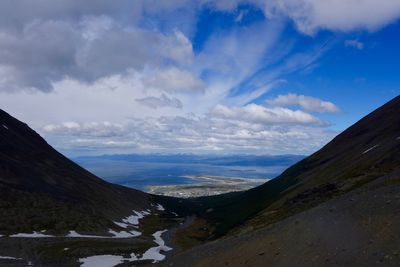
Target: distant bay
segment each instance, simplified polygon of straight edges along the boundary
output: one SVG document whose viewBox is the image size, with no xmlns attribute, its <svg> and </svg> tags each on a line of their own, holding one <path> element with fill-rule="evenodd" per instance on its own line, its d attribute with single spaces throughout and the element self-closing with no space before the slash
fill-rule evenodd
<svg viewBox="0 0 400 267">
<path fill-rule="evenodd" d="M 72 159 L 86 169 L 98 176 L 110 182 L 141 190 L 146 191 L 149 186 L 166 185 L 187 185 L 196 183 L 195 180 L 187 178 L 187 176 L 199 176 L 203 175 L 214 176 L 240 177 L 245 178 L 259 179 L 274 178 L 289 166 L 302 159 L 303 156 L 286 155 L 282 156 L 216 156 L 176 155 L 106 155 L 108 156 L 88 157 L 83 157 Z"/>
</svg>

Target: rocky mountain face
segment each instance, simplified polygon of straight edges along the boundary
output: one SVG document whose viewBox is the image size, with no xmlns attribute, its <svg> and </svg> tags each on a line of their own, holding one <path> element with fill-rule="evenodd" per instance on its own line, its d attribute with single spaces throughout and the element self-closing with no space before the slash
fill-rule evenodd
<svg viewBox="0 0 400 267">
<path fill-rule="evenodd" d="M 133 209 L 140 210 L 150 206 L 151 197 L 143 192 L 108 183 L 93 175 L 59 153 L 34 131 L 25 124 L 12 117 L 0 109 L 0 234 L 37 231 L 45 229 L 57 233 L 64 233 L 69 230 L 78 230 L 88 232 L 94 232 L 116 227 L 111 221 L 131 214 Z"/>
<path fill-rule="evenodd" d="M 400 96 L 394 99 L 362 119 L 335 138 L 320 150 L 291 167 L 278 177 L 256 188 L 243 192 L 196 200 L 196 204 L 202 207 L 201 217 L 207 221 L 207 227 L 213 230 L 214 239 L 223 235 L 224 238 L 191 249 L 171 259 L 172 266 L 182 266 L 190 260 L 197 263 L 192 266 L 206 266 L 212 262 L 217 266 L 262 266 L 268 262 L 272 266 L 294 266 L 295 262 L 303 266 L 374 266 L 385 261 L 386 266 L 396 266 L 400 261 L 398 247 L 400 199 Z"/>
</svg>

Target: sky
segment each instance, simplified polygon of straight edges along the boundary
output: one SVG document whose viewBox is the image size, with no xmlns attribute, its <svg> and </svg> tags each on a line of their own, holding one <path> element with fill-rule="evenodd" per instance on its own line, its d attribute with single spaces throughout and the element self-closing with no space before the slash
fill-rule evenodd
<svg viewBox="0 0 400 267">
<path fill-rule="evenodd" d="M 127 153 L 262 154 L 310 154 L 322 147 L 340 132 L 400 93 L 400 1 L 396 0 L 195 0 L 171 0 L 167 1 L 145 0 L 58 0 L 16 0 L 0 2 L 0 108 L 26 123 L 38 132 L 55 148 L 69 156 Z"/>
</svg>

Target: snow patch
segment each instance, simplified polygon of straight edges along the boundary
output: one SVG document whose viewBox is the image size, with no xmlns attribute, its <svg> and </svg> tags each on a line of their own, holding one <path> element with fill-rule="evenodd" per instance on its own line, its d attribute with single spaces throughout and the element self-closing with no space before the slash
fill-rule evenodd
<svg viewBox="0 0 400 267">
<path fill-rule="evenodd" d="M 159 246 L 150 248 L 141 256 L 143 257 L 138 258 L 135 253 L 131 253 L 129 258 L 124 258 L 123 256 L 113 255 L 99 255 L 91 256 L 84 258 L 80 258 L 79 261 L 81 263 L 81 267 L 112 267 L 125 262 L 130 262 L 142 260 L 153 260 L 153 264 L 154 263 L 161 261 L 165 259 L 165 255 L 161 254 L 162 251 L 168 251 L 173 249 L 167 246 L 166 246 L 164 241 L 161 237 L 162 234 L 168 230 L 161 230 L 163 231 L 158 231 L 153 234 L 154 242 Z"/>
<path fill-rule="evenodd" d="M 9 128 L 5 125 L 3 123 L 2 127 L 8 130 Z"/>
<path fill-rule="evenodd" d="M 113 235 L 114 236 L 104 236 L 88 235 L 84 235 L 80 234 L 75 231 L 70 231 L 67 237 L 87 238 L 131 238 L 136 237 L 141 235 L 141 232 L 135 231 L 134 230 L 130 231 L 123 231 L 119 232 L 109 229 L 109 233 Z"/>
<path fill-rule="evenodd" d="M 142 211 L 138 212 L 134 210 L 133 209 L 133 213 L 136 215 L 131 215 L 127 217 L 122 219 L 123 223 L 126 224 L 137 225 L 139 224 L 139 220 L 145 217 L 146 216 L 151 214 L 150 212 L 146 211 Z M 126 228 L 125 226 L 124 228 Z"/>
<path fill-rule="evenodd" d="M 161 211 L 165 211 L 165 208 L 160 204 L 156 204 L 156 206 L 157 210 Z"/>
<path fill-rule="evenodd" d="M 161 230 L 163 231 L 158 231 L 153 234 L 154 239 L 155 240 L 153 241 L 159 245 L 157 247 L 153 247 L 149 249 L 145 252 L 141 258 L 141 260 L 153 260 L 153 263 L 164 260 L 165 259 L 165 255 L 164 255 L 159 252 L 164 251 L 164 252 L 172 250 L 173 249 L 167 246 L 166 246 L 164 241 L 161 237 L 162 234 L 168 230 Z"/>
<path fill-rule="evenodd" d="M 128 224 L 114 221 L 114 224 L 118 225 L 119 227 L 126 228 L 129 226 Z"/>
<path fill-rule="evenodd" d="M 32 238 L 41 238 L 56 237 L 53 235 L 47 235 L 43 233 L 45 231 L 39 232 L 34 231 L 33 233 L 20 233 L 12 235 L 9 236 L 11 237 L 15 237 Z"/>
<path fill-rule="evenodd" d="M 69 248 L 65 248 L 62 250 L 66 251 L 70 249 Z"/>
<path fill-rule="evenodd" d="M 400 136 L 395 139 L 400 140 Z"/>
<path fill-rule="evenodd" d="M 178 217 L 179 215 L 175 212 L 171 212 L 174 216 Z"/>
<path fill-rule="evenodd" d="M 124 262 L 125 261 L 132 261 L 137 260 L 137 259 L 134 253 L 132 253 L 130 258 L 124 258 L 123 256 L 109 255 L 97 255 L 79 259 L 80 264 L 81 262 L 81 267 L 110 267 L 115 266 Z"/>
<path fill-rule="evenodd" d="M 81 262 L 81 267 L 112 267 L 125 262 L 130 262 L 139 260 L 134 253 L 130 253 L 130 257 L 124 258 L 123 256 L 113 255 L 97 255 L 79 259 L 80 264 Z"/>
<path fill-rule="evenodd" d="M 141 232 L 136 231 L 132 231 L 134 230 L 128 232 L 126 231 L 117 232 L 110 229 L 109 232 L 109 233 L 114 235 L 113 238 L 127 238 L 136 237 L 141 235 Z"/>
<path fill-rule="evenodd" d="M 6 259 L 13 260 L 23 260 L 21 258 L 17 258 L 9 256 L 0 256 L 0 259 L 4 259 L 8 260 Z"/>
<path fill-rule="evenodd" d="M 377 147 L 380 145 L 376 145 L 364 151 L 362 154 L 365 154 Z"/>
<path fill-rule="evenodd" d="M 66 237 L 83 238 L 111 238 L 109 237 L 102 236 L 88 235 L 84 235 L 80 234 L 73 230 L 71 230 L 66 236 Z"/>
</svg>

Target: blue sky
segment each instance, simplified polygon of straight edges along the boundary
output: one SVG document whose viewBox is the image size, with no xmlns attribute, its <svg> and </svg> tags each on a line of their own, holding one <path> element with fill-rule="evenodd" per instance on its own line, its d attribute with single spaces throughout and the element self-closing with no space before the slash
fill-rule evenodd
<svg viewBox="0 0 400 267">
<path fill-rule="evenodd" d="M 132 1 L 128 0 L 108 1 L 42 1 L 33 5 L 30 1 L 19 0 L 0 4 L 0 107 L 30 125 L 58 149 L 70 156 L 115 153 L 186 153 L 309 154 L 320 148 L 340 132 L 373 110 L 399 94 L 400 90 L 400 35 L 400 2 L 393 0 L 378 1 L 368 0 L 327 1 L 307 0 L 254 0 L 216 1 L 212 0 Z"/>
</svg>

